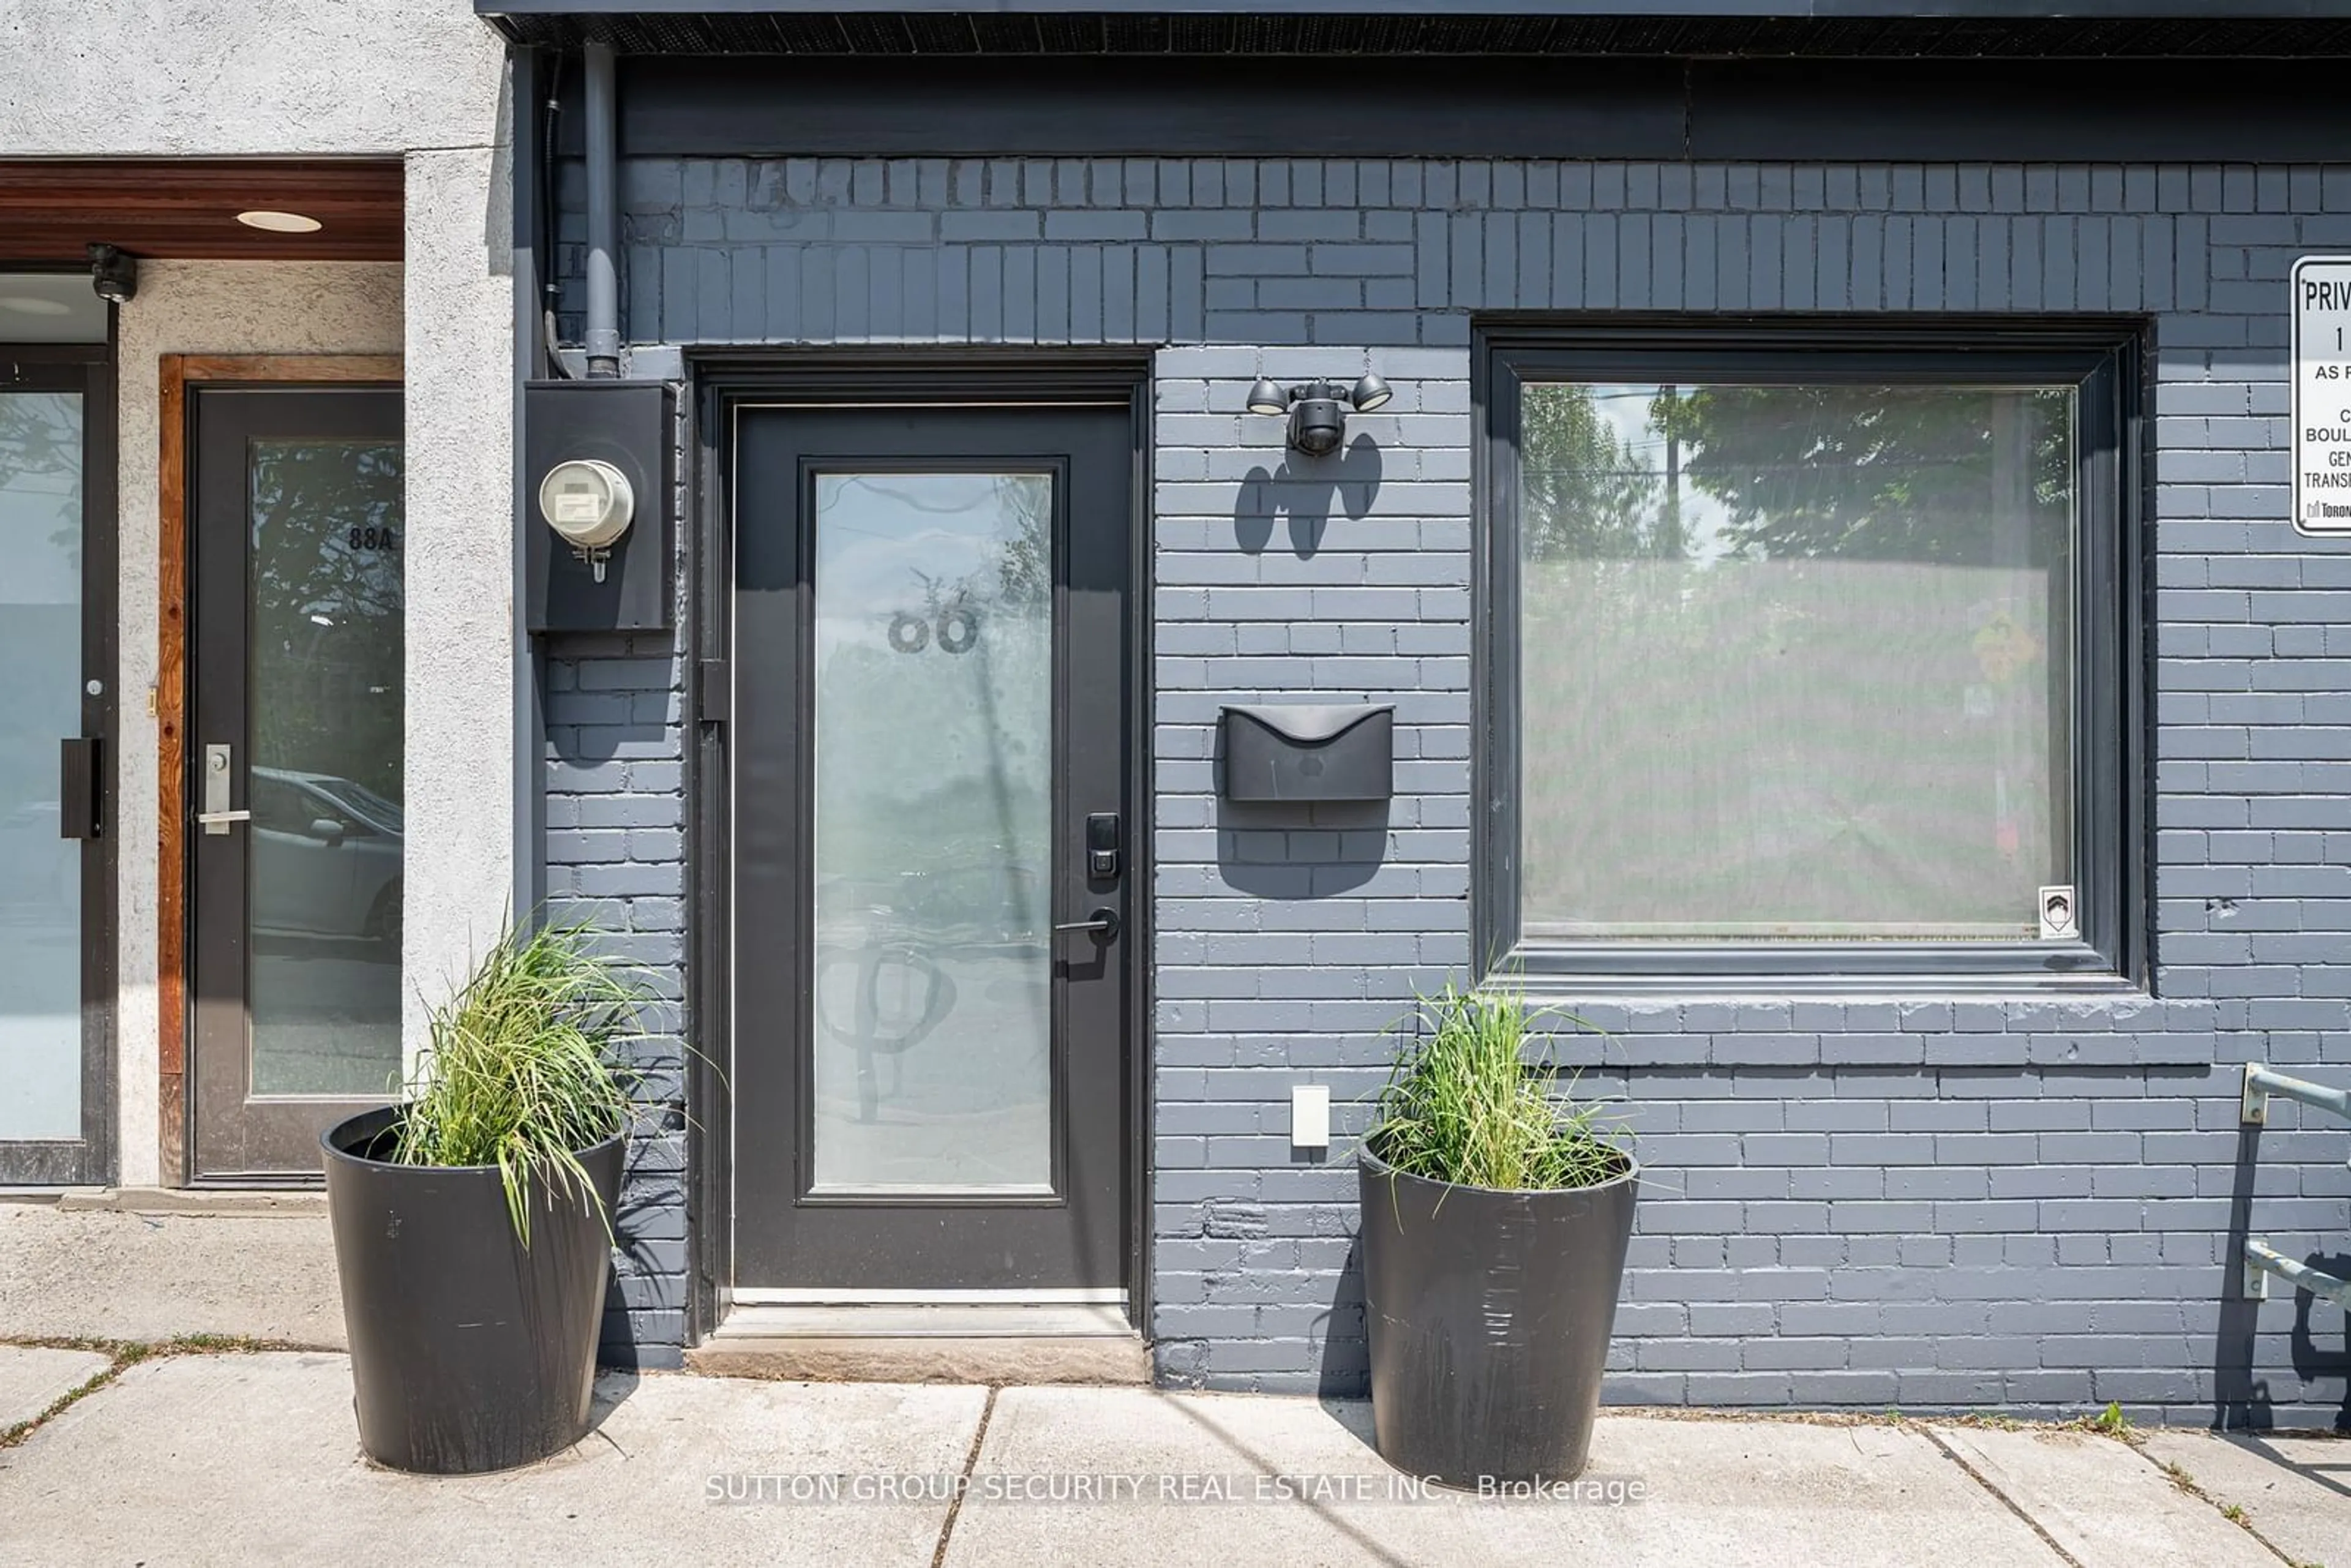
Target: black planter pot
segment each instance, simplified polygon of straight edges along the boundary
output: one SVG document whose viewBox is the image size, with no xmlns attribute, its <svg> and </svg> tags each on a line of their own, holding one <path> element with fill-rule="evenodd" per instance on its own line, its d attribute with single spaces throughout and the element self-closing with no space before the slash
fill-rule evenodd
<svg viewBox="0 0 2351 1568">
<path fill-rule="evenodd" d="M 1558 1191 L 1508 1191 L 1442 1183 L 1395 1171 L 1367 1148 L 1358 1153 L 1362 1252 L 1376 1445 L 1383 1458 L 1407 1473 L 1471 1489 L 1481 1482 L 1571 1479 L 1585 1468 L 1635 1211 L 1638 1166 L 1600 1186 Z"/>
<path fill-rule="evenodd" d="M 443 1474 L 500 1470 L 540 1459 L 581 1439 L 589 1429 L 595 1356 L 611 1262 L 605 1216 L 617 1205 L 624 1140 L 619 1134 L 579 1154 L 604 1207 L 534 1182 L 528 1249 L 517 1238 L 496 1168 L 401 1166 L 369 1157 L 394 1124 L 398 1111 L 387 1107 L 349 1119 L 324 1134 L 326 1182 L 355 1383 L 355 1404 L 362 1447 L 372 1459 L 398 1469 Z"/>
</svg>

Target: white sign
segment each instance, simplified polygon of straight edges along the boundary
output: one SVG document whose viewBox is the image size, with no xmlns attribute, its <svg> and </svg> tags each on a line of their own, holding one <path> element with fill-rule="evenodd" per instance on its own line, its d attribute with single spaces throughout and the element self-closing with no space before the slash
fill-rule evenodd
<svg viewBox="0 0 2351 1568">
<path fill-rule="evenodd" d="M 2296 529 L 2308 536 L 2351 536 L 2351 257 L 2304 257 L 2292 270 L 2293 314 L 2292 418 L 2294 472 L 2294 518 Z"/>
</svg>

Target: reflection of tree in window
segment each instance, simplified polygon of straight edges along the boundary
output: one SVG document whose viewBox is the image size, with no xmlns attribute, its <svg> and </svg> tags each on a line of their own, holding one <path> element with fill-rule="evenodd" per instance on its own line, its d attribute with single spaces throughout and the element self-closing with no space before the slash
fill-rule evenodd
<svg viewBox="0 0 2351 1568">
<path fill-rule="evenodd" d="M 250 445 L 252 724 L 256 764 L 346 778 L 396 800 L 400 794 L 402 721 L 402 448 L 382 442 L 269 441 Z"/>
<path fill-rule="evenodd" d="M 0 551 L 5 551 L 5 580 L 0 583 L 0 816 L 39 805 L 53 825 L 57 786 L 56 737 L 78 732 L 81 702 L 83 402 L 78 392 L 0 391 Z"/>
<path fill-rule="evenodd" d="M 2070 880 L 2074 432 L 2071 388 L 1783 384 L 1678 387 L 1651 384 L 1527 386 L 1521 439 L 1522 915 L 1530 926 L 1655 935 L 2029 935 L 2036 884 Z"/>
<path fill-rule="evenodd" d="M 1630 390 L 1563 384 L 1528 387 L 1522 406 L 1522 548 L 1530 558 L 1558 557 L 1596 559 L 1678 555 L 1678 540 L 1665 537 L 1658 476 L 1646 469 L 1628 441 L 1619 436 L 1596 406 L 1594 391 L 1623 395 Z"/>
<path fill-rule="evenodd" d="M 1678 445 L 1687 483 L 1724 506 L 1729 553 L 1751 558 L 1826 557 L 1913 559 L 1971 565 L 2043 565 L 2055 530 L 2034 523 L 2065 519 L 2072 504 L 2070 392 L 2056 389 L 1993 390 L 1844 386 L 1717 386 L 1656 397 L 1651 412 L 1652 428 Z"/>
<path fill-rule="evenodd" d="M 69 393 L 12 393 L 0 396 L 0 492 L 7 492 L 13 507 L 27 503 L 34 490 L 55 496 L 54 523 L 47 541 L 78 570 L 82 541 L 81 507 L 82 423 L 79 396 Z"/>
<path fill-rule="evenodd" d="M 1052 486 L 1033 476 L 994 475 L 997 503 L 1012 525 L 1008 536 L 1001 543 L 1001 555 L 997 570 L 999 600 L 1007 605 L 1040 606 L 1050 602 L 1051 585 L 1051 534 Z"/>
</svg>

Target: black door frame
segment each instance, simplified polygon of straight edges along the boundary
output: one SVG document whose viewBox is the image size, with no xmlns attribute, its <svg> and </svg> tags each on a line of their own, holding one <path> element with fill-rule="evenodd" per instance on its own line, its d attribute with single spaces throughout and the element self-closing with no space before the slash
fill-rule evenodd
<svg viewBox="0 0 2351 1568">
<path fill-rule="evenodd" d="M 745 403 L 826 406 L 1116 403 L 1128 409 L 1132 433 L 1128 743 L 1134 762 L 1126 782 L 1128 919 L 1135 957 L 1127 1010 L 1125 1283 L 1129 1318 L 1139 1327 L 1150 1322 L 1152 1027 L 1155 988 L 1152 825 L 1151 353 L 1146 350 L 1077 348 L 1048 350 L 716 350 L 690 352 L 687 368 L 695 390 L 684 438 L 693 457 L 692 527 L 681 530 L 688 589 L 684 649 L 694 666 L 692 737 L 686 749 L 689 985 L 687 1096 L 690 1342 L 706 1337 L 723 1317 L 731 1288 L 734 1166 L 731 1141 L 731 860 L 729 768 L 732 446 L 733 410 Z"/>
<path fill-rule="evenodd" d="M 82 500 L 82 736 L 97 739 L 98 833 L 84 843 L 81 869 L 81 1138 L 78 1141 L 0 1141 L 0 1185 L 104 1185 L 115 1180 L 119 1090 L 117 1076 L 118 862 L 122 838 L 118 793 L 119 586 L 118 401 L 111 311 L 109 341 L 77 344 L 0 345 L 0 391 L 79 391 L 83 401 Z M 90 679 L 102 684 L 95 695 L 86 689 Z"/>
</svg>

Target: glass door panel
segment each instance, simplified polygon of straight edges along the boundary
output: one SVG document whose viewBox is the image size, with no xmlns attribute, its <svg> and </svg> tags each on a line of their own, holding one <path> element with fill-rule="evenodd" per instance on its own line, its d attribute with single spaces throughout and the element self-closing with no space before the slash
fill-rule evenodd
<svg viewBox="0 0 2351 1568">
<path fill-rule="evenodd" d="M 82 843 L 62 836 L 58 740 L 81 733 L 84 701 L 82 602 L 84 399 L 75 391 L 0 391 L 0 559 L 7 562 L 0 580 L 0 1142 L 78 1141 L 84 1134 L 82 988 Z"/>
<path fill-rule="evenodd" d="M 875 472 L 818 475 L 815 479 L 814 1190 L 820 1191 L 1051 1190 L 1052 476 L 1041 474 Z"/>
<path fill-rule="evenodd" d="M 402 449 L 398 441 L 252 440 L 247 444 L 250 881 L 252 1093 L 383 1097 L 401 1071 L 402 729 L 403 715 L 402 533 Z"/>
</svg>

